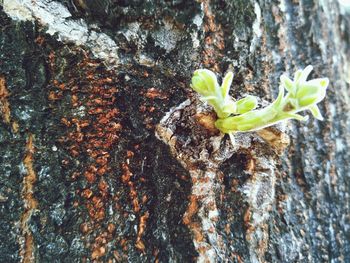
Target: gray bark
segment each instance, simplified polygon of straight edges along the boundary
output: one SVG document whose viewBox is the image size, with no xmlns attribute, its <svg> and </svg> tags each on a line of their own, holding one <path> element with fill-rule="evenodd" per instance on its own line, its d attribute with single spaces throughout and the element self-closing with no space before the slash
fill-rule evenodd
<svg viewBox="0 0 350 263">
<path fill-rule="evenodd" d="M 56 0 L 2 0 L 0 14 L 0 262 L 350 262 L 350 180 L 349 163 L 350 117 L 349 113 L 350 53 L 350 8 L 345 1 L 267 1 L 238 1 L 220 0 L 186 1 L 180 0 L 124 1 Z M 330 83 L 326 98 L 320 106 L 325 119 L 322 123 L 311 118 L 305 123 L 290 121 L 286 124 L 252 133 L 237 134 L 233 146 L 227 137 L 206 127 L 202 121 L 213 118 L 212 109 L 201 102 L 189 85 L 193 70 L 200 68 L 212 69 L 220 76 L 230 69 L 235 75 L 231 95 L 236 99 L 248 94 L 259 96 L 261 104 L 272 101 L 278 92 L 279 76 L 283 73 L 291 74 L 311 63 L 315 69 L 312 77 L 329 77 Z"/>
</svg>

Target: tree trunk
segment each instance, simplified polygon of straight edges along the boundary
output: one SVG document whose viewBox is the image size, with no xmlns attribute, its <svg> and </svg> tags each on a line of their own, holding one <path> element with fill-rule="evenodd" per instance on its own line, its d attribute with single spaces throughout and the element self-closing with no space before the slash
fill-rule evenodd
<svg viewBox="0 0 350 263">
<path fill-rule="evenodd" d="M 171 0 L 132 1 L 90 0 L 2 0 L 0 11 L 0 179 L 0 262 L 350 262 L 350 174 L 349 170 L 350 120 L 349 110 L 350 56 L 350 6 L 344 1 L 291 1 Z M 189 85 L 193 70 L 200 68 L 212 69 L 221 77 L 230 69 L 235 74 L 231 96 L 236 99 L 248 94 L 259 96 L 263 105 L 277 96 L 280 74 L 291 74 L 309 64 L 315 66 L 313 77 L 329 77 L 330 83 L 326 98 L 320 106 L 325 119 L 322 123 L 311 118 L 305 123 L 290 121 L 283 125 L 256 132 L 236 134 L 234 146 L 227 137 L 205 126 L 214 117 L 211 108 L 200 101 Z"/>
</svg>

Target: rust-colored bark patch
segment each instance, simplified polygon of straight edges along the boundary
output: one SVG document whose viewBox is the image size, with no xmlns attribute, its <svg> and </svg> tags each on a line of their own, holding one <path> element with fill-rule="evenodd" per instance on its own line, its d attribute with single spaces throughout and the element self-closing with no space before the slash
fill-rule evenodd
<svg viewBox="0 0 350 263">
<path fill-rule="evenodd" d="M 191 223 L 192 219 L 193 216 L 197 213 L 198 209 L 198 205 L 197 201 L 196 196 L 192 195 L 190 197 L 190 202 L 187 210 L 186 213 L 183 218 L 183 221 L 185 225 L 189 225 Z"/>
<path fill-rule="evenodd" d="M 132 175 L 133 175 L 127 163 L 123 163 L 122 166 L 123 173 L 122 178 L 122 182 L 129 187 L 129 194 L 131 201 L 133 205 L 133 209 L 135 213 L 138 213 L 140 210 L 140 206 L 136 189 L 132 180 L 131 179 Z"/>
<path fill-rule="evenodd" d="M 11 125 L 12 131 L 15 133 L 17 133 L 19 129 L 19 126 L 17 122 L 12 120 L 11 121 L 11 116 L 10 105 L 8 99 L 8 98 L 10 95 L 10 94 L 6 86 L 6 81 L 4 76 L 0 76 L 0 115 L 2 118 L 4 123 L 8 125 Z"/>
<path fill-rule="evenodd" d="M 115 79 L 115 72 L 100 68 L 102 64 L 85 56 L 78 62 L 77 67 L 66 70 L 62 79 L 52 79 L 50 85 L 51 89 L 47 94 L 49 102 L 54 106 L 67 108 L 65 115 L 60 116 L 61 124 L 66 127 L 67 133 L 59 139 L 60 145 L 70 156 L 62 161 L 63 166 L 72 166 L 72 160 L 79 160 L 70 175 L 72 180 L 86 181 L 84 188 L 79 188 L 75 191 L 80 197 L 75 206 L 81 206 L 87 212 L 87 216 L 81 226 L 81 232 L 84 236 L 85 245 L 90 251 L 90 260 L 103 260 L 109 253 L 110 248 L 107 244 L 113 239 L 110 222 L 106 221 L 107 207 L 113 199 L 110 182 L 107 178 L 114 173 L 111 166 L 113 153 L 112 151 L 119 141 L 119 134 L 122 129 L 120 122 L 120 112 L 116 105 L 117 83 Z M 49 65 L 53 76 L 57 75 L 58 68 L 55 53 L 51 52 L 49 56 Z"/>
<path fill-rule="evenodd" d="M 149 89 L 148 89 L 145 95 L 145 97 L 149 98 L 150 99 L 166 99 L 167 97 L 168 96 L 161 91 L 155 88 L 151 88 Z"/>
<path fill-rule="evenodd" d="M 0 76 L 0 113 L 4 122 L 9 125 L 11 120 L 10 115 L 10 106 L 8 101 L 9 93 L 6 87 L 6 83 L 5 78 L 4 76 Z"/>
<path fill-rule="evenodd" d="M 140 217 L 140 224 L 139 222 L 137 237 L 135 246 L 140 250 L 143 251 L 145 250 L 145 246 L 143 240 L 142 242 L 142 237 L 146 227 L 147 220 L 149 217 L 149 215 L 148 210 L 145 214 Z"/>
<path fill-rule="evenodd" d="M 20 253 L 22 258 L 22 262 L 27 263 L 34 262 L 34 252 L 35 248 L 34 239 L 31 231 L 29 228 L 29 222 L 33 213 L 38 207 L 38 203 L 33 194 L 35 184 L 37 180 L 37 177 L 33 167 L 34 153 L 34 143 L 33 145 L 34 136 L 31 134 L 29 134 L 26 146 L 26 151 L 25 156 L 23 162 L 27 172 L 26 176 L 24 176 L 23 181 L 22 197 L 24 201 L 25 209 L 21 219 L 21 227 L 22 235 L 24 239 L 24 243 Z"/>
<path fill-rule="evenodd" d="M 198 243 L 203 241 L 204 239 L 204 233 L 203 235 L 201 224 L 195 220 L 197 219 L 193 218 L 196 217 L 199 209 L 198 201 L 198 197 L 195 195 L 191 195 L 190 198 L 190 202 L 187 210 L 183 218 L 183 223 L 188 226 L 192 233 L 193 233 L 194 239 Z"/>
</svg>

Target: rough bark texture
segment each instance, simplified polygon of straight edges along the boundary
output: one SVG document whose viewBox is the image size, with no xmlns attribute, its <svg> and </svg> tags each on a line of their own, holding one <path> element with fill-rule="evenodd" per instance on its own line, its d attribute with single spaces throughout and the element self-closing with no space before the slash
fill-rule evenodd
<svg viewBox="0 0 350 263">
<path fill-rule="evenodd" d="M 90 0 L 2 0 L 0 14 L 0 262 L 350 262 L 350 174 L 349 170 L 350 118 L 349 112 L 350 52 L 350 9 L 340 1 L 293 1 L 171 0 L 94 1 Z M 231 95 L 237 99 L 247 93 L 260 96 L 262 104 L 276 97 L 280 75 L 285 72 L 289 74 L 309 64 L 315 65 L 313 77 L 326 76 L 331 79 L 328 94 L 321 106 L 325 121 L 321 122 L 311 119 L 306 123 L 288 122 L 286 127 L 277 127 L 254 133 L 239 134 L 233 147 L 226 137 L 211 130 L 205 125 L 213 116 L 211 109 L 200 102 L 189 86 L 192 71 L 202 67 L 212 69 L 222 76 L 228 70 L 234 71 L 235 76 Z"/>
</svg>

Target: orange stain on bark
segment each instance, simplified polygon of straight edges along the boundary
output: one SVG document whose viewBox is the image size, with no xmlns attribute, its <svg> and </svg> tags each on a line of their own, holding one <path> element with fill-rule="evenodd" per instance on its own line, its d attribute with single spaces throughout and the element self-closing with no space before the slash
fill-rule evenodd
<svg viewBox="0 0 350 263">
<path fill-rule="evenodd" d="M 37 177 L 33 167 L 34 155 L 34 146 L 33 142 L 34 138 L 32 134 L 29 134 L 25 150 L 26 150 L 25 156 L 23 162 L 27 172 L 26 176 L 24 176 L 23 181 L 22 197 L 24 202 L 25 208 L 24 212 L 21 218 L 21 229 L 24 240 L 23 246 L 20 252 L 22 258 L 22 262 L 26 263 L 30 263 L 35 261 L 34 256 L 34 252 L 35 248 L 34 239 L 31 231 L 29 227 L 29 222 L 33 213 L 38 207 L 38 203 L 33 194 L 35 184 L 37 180 Z"/>
<path fill-rule="evenodd" d="M 8 99 L 8 98 L 10 95 L 6 85 L 6 81 L 4 76 L 0 76 L 0 115 L 2 118 L 4 123 L 11 126 L 13 132 L 16 133 L 18 132 L 19 126 L 17 122 L 15 121 L 11 121 L 11 116 L 10 105 Z"/>
</svg>

